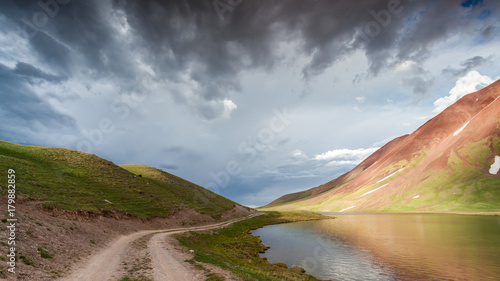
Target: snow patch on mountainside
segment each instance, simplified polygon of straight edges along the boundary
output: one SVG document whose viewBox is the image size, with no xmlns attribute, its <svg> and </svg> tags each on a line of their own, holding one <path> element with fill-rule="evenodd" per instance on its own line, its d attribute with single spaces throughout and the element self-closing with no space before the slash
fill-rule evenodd
<svg viewBox="0 0 500 281">
<path fill-rule="evenodd" d="M 500 156 L 495 156 L 495 160 L 493 164 L 491 166 L 489 170 L 489 173 L 495 175 L 496 175 L 500 169 Z"/>
<path fill-rule="evenodd" d="M 382 179 L 376 182 L 379 183 L 391 177 L 397 173 L 405 169 L 405 168 L 398 170 Z"/>
<path fill-rule="evenodd" d="M 345 208 L 339 211 L 340 212 L 344 212 L 345 211 L 353 208 L 357 206 L 355 205 L 347 208 Z"/>
<path fill-rule="evenodd" d="M 362 197 L 375 191 L 376 191 L 381 188 L 387 185 L 388 184 L 385 184 L 373 190 L 367 192 L 360 196 Z"/>
<path fill-rule="evenodd" d="M 468 122 L 461 127 L 461 128 L 454 132 L 453 136 L 457 136 L 457 135 L 464 130 L 462 129 L 466 129 L 465 128 L 470 122 L 469 120 Z"/>
</svg>

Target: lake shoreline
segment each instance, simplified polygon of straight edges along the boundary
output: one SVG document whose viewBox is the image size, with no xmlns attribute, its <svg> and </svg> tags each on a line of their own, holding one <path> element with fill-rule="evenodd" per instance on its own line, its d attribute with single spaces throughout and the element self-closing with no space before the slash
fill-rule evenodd
<svg viewBox="0 0 500 281">
<path fill-rule="evenodd" d="M 281 262 L 290 266 L 301 266 L 310 274 L 319 279 L 348 280 L 388 280 L 387 276 L 399 280 L 406 278 L 414 280 L 432 279 L 455 280 L 483 280 L 500 277 L 500 267 L 496 262 L 500 257 L 500 245 L 497 234 L 500 229 L 500 219 L 496 216 L 451 214 L 447 213 L 368 213 L 326 213 L 326 215 L 336 215 L 335 221 L 322 221 L 300 222 L 292 224 L 270 225 L 254 231 L 253 234 L 260 237 L 263 243 L 271 247 L 262 256 L 273 262 Z"/>
<path fill-rule="evenodd" d="M 313 212 L 263 212 L 265 215 L 258 216 L 245 221 L 236 223 L 224 229 L 206 232 L 191 232 L 187 234 L 179 235 L 175 236 L 181 246 L 194 251 L 194 258 L 187 261 L 191 263 L 194 263 L 196 267 L 205 268 L 204 264 L 210 264 L 230 271 L 244 280 L 246 280 L 251 277 L 257 280 L 297 280 L 305 280 L 316 281 L 318 279 L 304 272 L 304 269 L 299 267 L 289 267 L 283 263 L 271 263 L 266 259 L 260 257 L 260 253 L 263 253 L 270 248 L 263 244 L 260 238 L 252 234 L 253 231 L 269 225 L 276 225 L 285 224 L 293 222 L 308 221 L 329 220 L 335 218 L 330 216 L 326 216 Z"/>
</svg>

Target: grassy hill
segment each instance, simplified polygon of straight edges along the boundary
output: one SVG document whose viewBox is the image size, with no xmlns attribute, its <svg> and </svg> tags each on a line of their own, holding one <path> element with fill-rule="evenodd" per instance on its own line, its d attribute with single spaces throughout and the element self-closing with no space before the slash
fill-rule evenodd
<svg viewBox="0 0 500 281">
<path fill-rule="evenodd" d="M 114 210 L 145 218 L 157 216 L 167 216 L 177 210 L 185 208 L 191 208 L 208 214 L 215 218 L 219 218 L 221 214 L 232 209 L 236 203 L 188 181 L 163 171 L 150 167 L 138 165 L 128 165 L 118 166 L 111 162 L 91 154 L 69 149 L 41 147 L 21 145 L 0 141 L 0 174 L 5 174 L 4 181 L 0 181 L 1 193 L 4 197 L 7 193 L 7 169 L 14 169 L 16 177 L 16 193 L 19 199 L 42 201 L 44 207 L 66 210 L 78 210 L 89 211 L 98 213 L 102 210 Z"/>
</svg>

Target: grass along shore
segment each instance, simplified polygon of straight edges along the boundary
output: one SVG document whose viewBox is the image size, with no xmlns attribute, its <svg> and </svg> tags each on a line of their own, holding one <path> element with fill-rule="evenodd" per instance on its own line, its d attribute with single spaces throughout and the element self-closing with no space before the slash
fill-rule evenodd
<svg viewBox="0 0 500 281">
<path fill-rule="evenodd" d="M 199 262 L 212 264 L 232 272 L 244 280 L 318 280 L 315 277 L 305 274 L 303 269 L 299 267 L 288 268 L 284 263 L 270 263 L 264 258 L 259 257 L 259 253 L 263 253 L 267 249 L 260 239 L 249 232 L 267 225 L 301 221 L 326 219 L 333 218 L 315 213 L 307 212 L 267 212 L 266 214 L 236 223 L 226 228 L 213 231 L 199 232 L 191 232 L 173 236 L 179 241 L 181 245 L 189 249 L 194 250 L 194 258 L 187 261 L 193 263 Z M 208 280 L 224 280 L 224 277 L 211 273 Z M 202 268 L 202 265 L 196 266 Z"/>
</svg>

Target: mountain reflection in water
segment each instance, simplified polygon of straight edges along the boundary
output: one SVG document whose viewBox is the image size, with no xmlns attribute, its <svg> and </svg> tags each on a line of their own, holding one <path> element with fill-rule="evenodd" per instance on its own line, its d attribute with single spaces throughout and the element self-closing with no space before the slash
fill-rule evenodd
<svg viewBox="0 0 500 281">
<path fill-rule="evenodd" d="M 297 265 L 306 269 L 308 273 L 321 279 L 344 280 L 500 280 L 500 216 L 480 216 L 437 214 L 334 214 L 337 218 L 333 220 L 312 221 L 268 226 L 254 231 L 253 234 L 260 236 L 264 244 L 271 247 L 263 256 L 268 258 L 270 262 L 285 262 L 290 266 Z"/>
</svg>

